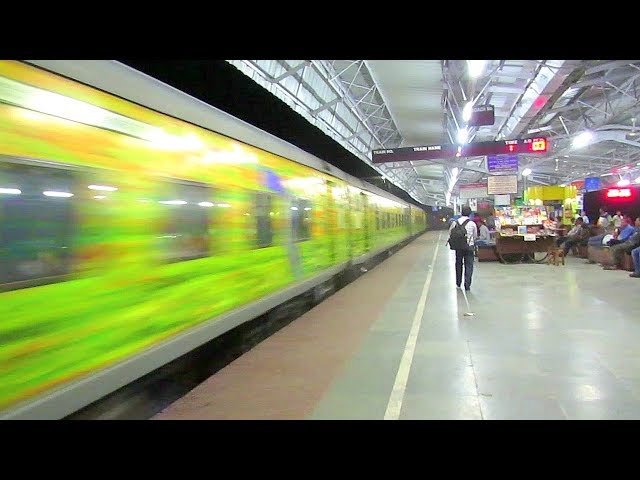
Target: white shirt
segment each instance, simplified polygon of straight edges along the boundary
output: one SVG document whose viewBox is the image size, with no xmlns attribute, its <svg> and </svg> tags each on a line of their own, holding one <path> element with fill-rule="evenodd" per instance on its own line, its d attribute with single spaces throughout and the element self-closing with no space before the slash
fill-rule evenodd
<svg viewBox="0 0 640 480">
<path fill-rule="evenodd" d="M 617 228 L 621 226 L 621 222 L 623 218 L 621 215 L 614 215 L 613 218 L 613 222 L 615 227 Z"/>
<path fill-rule="evenodd" d="M 477 228 L 475 222 L 471 220 L 466 216 L 462 216 L 456 221 L 461 225 L 467 220 L 469 219 L 469 222 L 467 223 L 465 228 L 467 233 L 467 242 L 469 246 L 473 246 L 477 237 Z M 454 222 L 451 222 L 449 232 L 454 228 Z"/>
<path fill-rule="evenodd" d="M 482 224 L 479 229 L 480 231 L 479 239 L 482 240 L 489 241 L 490 239 L 490 233 L 488 228 L 486 225 Z"/>
</svg>

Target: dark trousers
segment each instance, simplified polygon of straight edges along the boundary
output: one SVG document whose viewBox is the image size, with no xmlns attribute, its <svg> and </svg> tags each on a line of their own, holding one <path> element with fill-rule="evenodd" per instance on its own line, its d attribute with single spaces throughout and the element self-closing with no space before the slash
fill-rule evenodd
<svg viewBox="0 0 640 480">
<path fill-rule="evenodd" d="M 473 270 L 474 266 L 474 250 L 455 250 L 456 256 L 456 262 L 455 266 L 456 272 L 456 285 L 461 286 L 463 264 L 464 262 L 464 284 L 466 288 L 470 287 L 472 279 Z"/>
</svg>

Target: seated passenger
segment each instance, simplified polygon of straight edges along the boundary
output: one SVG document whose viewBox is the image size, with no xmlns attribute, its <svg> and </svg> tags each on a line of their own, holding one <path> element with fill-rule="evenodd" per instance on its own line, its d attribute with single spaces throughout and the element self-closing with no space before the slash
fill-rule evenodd
<svg viewBox="0 0 640 480">
<path fill-rule="evenodd" d="M 607 243 L 607 245 L 611 246 L 622 243 L 629 239 L 635 231 L 633 224 L 633 220 L 631 216 L 626 216 L 622 219 L 620 227 L 618 230 L 618 236 Z"/>
<path fill-rule="evenodd" d="M 629 277 L 640 278 L 640 246 L 638 246 L 631 251 L 631 254 L 634 268 L 634 272 L 631 273 Z"/>
<path fill-rule="evenodd" d="M 480 220 L 479 227 L 479 236 L 477 240 L 476 241 L 476 245 L 488 245 L 490 242 L 490 233 L 488 228 L 484 221 L 483 222 L 481 218 Z"/>
<path fill-rule="evenodd" d="M 563 246 L 565 257 L 574 245 L 586 245 L 590 235 L 590 231 L 587 225 L 585 225 L 583 219 L 580 217 L 575 220 L 575 225 L 569 233 L 564 237 L 559 238 L 557 241 L 557 246 Z"/>
<path fill-rule="evenodd" d="M 640 216 L 635 221 L 635 228 L 627 225 L 632 228 L 632 234 L 627 237 L 628 238 L 621 243 L 611 246 L 610 251 L 613 261 L 613 265 L 605 265 L 604 270 L 612 270 L 621 269 L 622 260 L 625 253 L 632 253 L 633 250 L 640 246 Z M 627 220 L 628 221 L 626 217 L 623 221 L 624 224 Z M 618 239 L 623 234 L 621 233 Z"/>
</svg>

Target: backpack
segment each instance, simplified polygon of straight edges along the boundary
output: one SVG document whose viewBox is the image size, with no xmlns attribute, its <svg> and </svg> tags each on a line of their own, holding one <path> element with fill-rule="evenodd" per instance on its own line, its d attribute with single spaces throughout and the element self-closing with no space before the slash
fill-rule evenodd
<svg viewBox="0 0 640 480">
<path fill-rule="evenodd" d="M 447 243 L 449 244 L 451 250 L 468 250 L 469 246 L 467 240 L 466 224 L 471 220 L 467 219 L 461 224 L 456 220 L 453 228 L 450 233 L 449 239 Z"/>
</svg>

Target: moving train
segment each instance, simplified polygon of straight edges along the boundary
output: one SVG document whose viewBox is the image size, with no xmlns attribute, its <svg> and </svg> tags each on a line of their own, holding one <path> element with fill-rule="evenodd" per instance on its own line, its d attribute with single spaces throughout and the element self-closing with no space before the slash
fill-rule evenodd
<svg viewBox="0 0 640 480">
<path fill-rule="evenodd" d="M 0 61 L 0 418 L 62 418 L 206 342 L 329 279 L 337 273 L 419 233 L 426 229 L 425 211 L 345 173 L 294 146 L 116 61 Z"/>
</svg>

